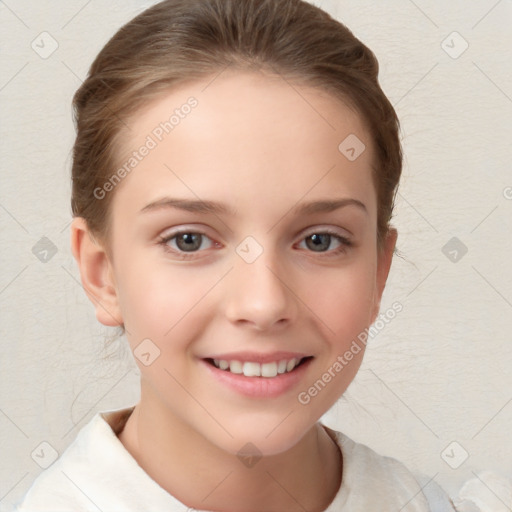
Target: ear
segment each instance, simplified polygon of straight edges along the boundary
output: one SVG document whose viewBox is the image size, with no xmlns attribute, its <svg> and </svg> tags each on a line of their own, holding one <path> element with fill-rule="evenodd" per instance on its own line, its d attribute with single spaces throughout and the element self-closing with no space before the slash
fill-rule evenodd
<svg viewBox="0 0 512 512">
<path fill-rule="evenodd" d="M 82 285 L 88 297 L 95 307 L 97 320 L 105 326 L 117 326 L 123 323 L 119 305 L 117 289 L 113 276 L 111 263 L 103 246 L 95 240 L 89 230 L 85 219 L 81 217 L 74 217 L 71 226 L 71 249 L 80 271 Z"/>
<path fill-rule="evenodd" d="M 387 234 L 382 247 L 377 256 L 377 263 L 376 282 L 374 304 L 374 309 L 371 322 L 373 323 L 376 319 L 379 313 L 381 300 L 390 269 L 398 234 L 395 228 L 390 227 Z"/>
</svg>

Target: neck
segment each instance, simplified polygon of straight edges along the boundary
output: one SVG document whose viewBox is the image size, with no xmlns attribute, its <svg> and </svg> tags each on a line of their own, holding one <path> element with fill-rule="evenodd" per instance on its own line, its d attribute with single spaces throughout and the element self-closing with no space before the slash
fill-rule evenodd
<svg viewBox="0 0 512 512">
<path fill-rule="evenodd" d="M 224 512 L 303 511 L 321 512 L 326 509 L 337 493 L 341 480 L 341 454 L 337 445 L 321 425 L 316 423 L 295 446 L 283 453 L 251 460 L 241 458 L 217 447 L 189 427 L 150 407 L 141 400 L 134 409 L 119 437 L 120 441 L 148 475 L 164 489 L 184 504 L 195 509 Z"/>
</svg>

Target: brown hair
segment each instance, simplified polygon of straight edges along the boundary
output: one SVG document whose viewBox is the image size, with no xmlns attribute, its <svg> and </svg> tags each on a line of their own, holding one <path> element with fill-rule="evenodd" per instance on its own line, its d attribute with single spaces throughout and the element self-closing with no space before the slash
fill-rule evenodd
<svg viewBox="0 0 512 512">
<path fill-rule="evenodd" d="M 104 47 L 91 66 L 88 77 L 75 94 L 73 103 L 77 133 L 73 151 L 71 206 L 73 215 L 84 217 L 92 234 L 101 240 L 108 251 L 111 202 L 114 190 L 98 200 L 95 193 L 114 173 L 118 165 L 122 138 L 127 132 L 127 122 L 146 102 L 176 85 L 215 75 L 228 65 L 237 69 L 263 68 L 280 74 L 287 79 L 323 89 L 341 99 L 360 114 L 370 133 L 375 150 L 374 175 L 378 206 L 377 233 L 379 248 L 388 230 L 402 167 L 402 152 L 399 136 L 399 122 L 393 107 L 378 83 L 378 62 L 373 52 L 354 36 L 351 31 L 324 11 L 302 0 L 165 0 L 146 10 L 121 28 Z"/>
</svg>

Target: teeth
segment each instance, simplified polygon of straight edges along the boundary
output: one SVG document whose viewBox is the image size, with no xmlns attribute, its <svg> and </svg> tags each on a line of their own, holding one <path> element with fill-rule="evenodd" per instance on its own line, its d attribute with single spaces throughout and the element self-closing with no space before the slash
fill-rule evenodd
<svg viewBox="0 0 512 512">
<path fill-rule="evenodd" d="M 277 370 L 278 374 L 281 374 L 286 372 L 287 365 L 287 361 L 286 360 L 282 360 L 280 361 L 279 361 Z"/>
<path fill-rule="evenodd" d="M 233 373 L 237 374 L 241 374 L 243 373 L 243 369 L 242 364 L 240 361 L 232 361 L 229 363 L 230 367 L 230 371 Z"/>
<path fill-rule="evenodd" d="M 277 365 L 276 361 L 271 363 L 266 363 L 261 365 L 261 376 L 264 377 L 273 377 L 277 376 Z"/>
<path fill-rule="evenodd" d="M 261 374 L 261 365 L 257 363 L 251 362 L 245 362 L 243 365 L 243 374 L 248 377 L 259 377 Z"/>
<path fill-rule="evenodd" d="M 262 364 L 254 362 L 241 362 L 236 360 L 230 361 L 217 359 L 213 359 L 214 365 L 222 370 L 225 370 L 235 374 L 242 374 L 247 377 L 263 377 L 270 378 L 275 377 L 279 374 L 290 372 L 300 363 L 301 359 L 294 358 L 290 360 L 283 360 Z"/>
<path fill-rule="evenodd" d="M 286 368 L 287 372 L 289 372 L 296 366 L 297 360 L 295 358 L 287 362 Z"/>
</svg>

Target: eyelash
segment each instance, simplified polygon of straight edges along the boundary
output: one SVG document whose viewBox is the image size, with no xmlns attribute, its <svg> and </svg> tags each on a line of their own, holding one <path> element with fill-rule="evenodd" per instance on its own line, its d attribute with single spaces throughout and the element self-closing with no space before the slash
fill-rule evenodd
<svg viewBox="0 0 512 512">
<path fill-rule="evenodd" d="M 186 234 L 199 235 L 207 238 L 211 240 L 205 233 L 199 231 L 185 230 L 179 230 L 168 235 L 160 237 L 158 241 L 158 244 L 163 246 L 163 248 L 166 252 L 178 255 L 183 259 L 189 259 L 194 258 L 197 253 L 201 252 L 200 250 L 188 252 L 172 249 L 169 247 L 168 242 L 176 238 L 180 235 Z M 325 230 L 311 232 L 300 240 L 302 241 L 314 235 L 329 235 L 340 242 L 340 246 L 334 250 L 317 252 L 324 257 L 333 257 L 345 253 L 353 244 L 349 239 L 330 229 L 323 229 Z M 315 254 L 315 251 L 307 251 L 314 254 Z M 212 240 L 213 244 L 216 243 Z"/>
</svg>

